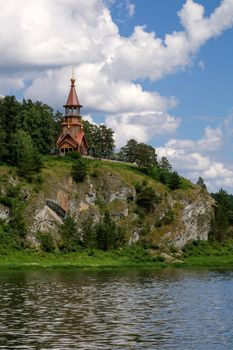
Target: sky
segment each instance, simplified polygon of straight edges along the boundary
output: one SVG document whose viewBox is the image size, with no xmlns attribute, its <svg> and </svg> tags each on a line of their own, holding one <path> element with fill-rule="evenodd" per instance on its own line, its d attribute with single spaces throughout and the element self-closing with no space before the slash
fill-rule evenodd
<svg viewBox="0 0 233 350">
<path fill-rule="evenodd" d="M 131 138 L 150 144 L 155 147 L 158 155 L 168 157 L 174 169 L 195 183 L 199 176 L 203 177 L 209 190 L 215 192 L 222 188 L 233 194 L 233 46 L 233 0 L 75 0 L 0 0 L 0 95 L 15 95 L 19 100 L 23 98 L 42 101 L 61 111 L 69 91 L 72 66 L 75 66 L 76 83 L 79 100 L 84 106 L 82 113 L 84 118 L 96 123 L 104 123 L 114 130 L 116 147 L 120 148 Z"/>
</svg>

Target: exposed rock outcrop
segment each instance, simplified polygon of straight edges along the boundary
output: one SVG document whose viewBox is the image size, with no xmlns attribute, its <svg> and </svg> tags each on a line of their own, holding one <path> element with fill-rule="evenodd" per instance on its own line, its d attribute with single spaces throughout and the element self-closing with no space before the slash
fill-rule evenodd
<svg viewBox="0 0 233 350">
<path fill-rule="evenodd" d="M 0 220 L 8 220 L 10 216 L 10 209 L 6 206 L 4 206 L 4 205 L 0 203 Z"/>
<path fill-rule="evenodd" d="M 25 214 L 28 230 L 28 241 L 35 247 L 37 243 L 37 232 L 51 232 L 55 240 L 59 238 L 59 227 L 64 223 L 64 219 L 68 216 L 72 217 L 77 226 L 77 230 L 81 233 L 83 222 L 89 218 L 93 224 L 97 224 L 107 210 L 112 220 L 121 227 L 125 235 L 125 242 L 131 245 L 141 242 L 146 246 L 160 249 L 171 246 L 181 249 L 185 244 L 194 240 L 206 240 L 210 231 L 214 210 L 214 202 L 207 192 L 191 184 L 188 190 L 169 191 L 167 187 L 140 174 L 130 170 L 113 168 L 104 165 L 94 169 L 83 183 L 75 183 L 70 176 L 70 169 L 45 169 L 43 174 L 44 184 L 37 192 L 31 184 L 24 189 L 24 199 L 26 204 Z M 136 204 L 136 191 L 134 185 L 137 181 L 142 183 L 147 181 L 161 200 L 149 211 L 145 211 Z M 10 220 L 10 210 L 0 203 L 0 220 Z M 1 190 L 4 195 L 3 184 Z M 19 184 L 19 178 L 16 183 Z"/>
<path fill-rule="evenodd" d="M 200 240 L 207 240 L 210 232 L 214 213 L 213 210 L 215 201 L 205 192 L 198 189 L 196 192 L 196 196 L 193 198 L 191 202 L 186 199 L 180 200 L 184 208 L 182 209 L 180 218 L 180 222 L 178 226 L 174 232 L 169 232 L 163 237 L 166 239 L 174 246 L 180 249 L 186 244 L 193 241 Z"/>
</svg>

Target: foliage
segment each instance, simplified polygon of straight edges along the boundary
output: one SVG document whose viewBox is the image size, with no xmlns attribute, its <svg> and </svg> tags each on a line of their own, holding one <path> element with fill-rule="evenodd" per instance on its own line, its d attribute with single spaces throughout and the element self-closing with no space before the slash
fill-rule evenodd
<svg viewBox="0 0 233 350">
<path fill-rule="evenodd" d="M 12 157 L 16 164 L 18 168 L 18 172 L 20 176 L 25 176 L 23 177 L 29 178 L 35 173 L 39 172 L 42 166 L 42 160 L 40 155 L 35 146 L 33 145 L 32 140 L 29 134 L 22 130 L 18 130 L 14 136 L 14 141 L 12 144 Z"/>
<path fill-rule="evenodd" d="M 183 249 L 183 257 L 184 263 L 181 265 L 184 267 L 188 266 L 193 267 L 216 267 L 220 268 L 225 267 L 232 267 L 233 263 L 233 239 L 227 239 L 223 242 L 219 242 L 215 240 L 213 241 L 195 241 L 187 245 Z"/>
<path fill-rule="evenodd" d="M 182 184 L 181 178 L 180 177 L 177 172 L 168 170 L 168 168 L 157 166 L 159 167 L 154 167 L 149 170 L 148 175 L 153 179 L 159 181 L 170 188 L 172 190 L 178 189 L 181 188 Z"/>
<path fill-rule="evenodd" d="M 76 164 L 73 164 L 71 171 L 71 175 L 74 181 L 77 182 L 83 182 L 87 174 L 88 168 L 87 162 L 85 160 L 80 154 L 80 153 L 77 152 L 76 154 L 78 155 L 77 158 L 78 158 L 75 163 Z"/>
<path fill-rule="evenodd" d="M 33 142 L 36 146 L 38 150 L 41 154 L 50 154 L 54 150 L 55 146 L 55 142 L 57 135 L 57 129 L 56 124 L 54 118 L 53 109 L 49 106 L 40 102 L 33 102 L 30 100 L 23 100 L 22 105 L 22 111 L 20 115 L 19 126 L 21 128 L 31 136 Z"/>
<path fill-rule="evenodd" d="M 63 250 L 70 251 L 75 251 L 79 249 L 80 249 L 81 240 L 80 239 L 80 234 L 78 233 L 76 224 L 73 218 L 69 216 L 68 216 L 64 219 L 64 223 L 60 226 L 59 230 L 62 240 L 59 244 L 59 248 Z"/>
<path fill-rule="evenodd" d="M 148 169 L 153 167 L 157 165 L 157 156 L 155 152 L 155 150 L 152 146 L 144 144 L 145 143 L 138 143 L 136 140 L 132 139 L 127 142 L 126 147 L 122 147 L 120 152 L 118 155 L 119 159 L 128 162 L 135 163 L 139 166 Z"/>
<path fill-rule="evenodd" d="M 136 202 L 136 204 L 140 206 L 142 208 L 147 212 L 152 212 L 156 203 L 157 205 L 160 201 L 161 200 L 159 196 L 158 196 L 153 188 L 144 184 L 135 184 L 135 188 L 137 193 Z"/>
<path fill-rule="evenodd" d="M 48 252 L 49 253 L 53 252 L 55 248 L 52 236 L 49 232 L 45 233 L 39 232 L 37 233 L 37 237 L 40 243 L 41 247 L 41 248 L 44 252 Z"/>
<path fill-rule="evenodd" d="M 111 159 L 113 156 L 113 152 L 115 147 L 114 142 L 113 135 L 113 131 L 111 128 L 107 128 L 106 126 L 102 124 L 98 126 L 87 121 L 83 121 L 84 130 L 87 140 L 89 148 L 89 154 L 94 157 Z"/>
<path fill-rule="evenodd" d="M 97 248 L 105 251 L 108 250 L 116 248 L 122 243 L 123 237 L 123 233 L 119 227 L 111 220 L 110 215 L 108 211 L 106 211 L 104 215 L 104 218 L 97 224 L 95 228 L 96 232 L 96 238 Z"/>
<path fill-rule="evenodd" d="M 119 160 L 127 162 L 134 163 L 136 162 L 136 148 L 138 144 L 136 140 L 132 139 L 131 139 L 127 142 L 126 146 L 122 147 L 119 154 L 118 155 Z"/>
<path fill-rule="evenodd" d="M 204 179 L 201 177 L 199 177 L 197 183 L 197 185 L 201 187 L 202 189 L 206 190 L 207 188 L 204 182 Z"/>
<path fill-rule="evenodd" d="M 12 149 L 12 145 L 16 139 L 15 138 L 16 132 L 21 129 L 25 132 L 30 135 L 32 142 L 37 148 L 40 153 L 45 154 L 49 154 L 55 149 L 55 141 L 58 134 L 58 128 L 60 129 L 60 125 L 58 126 L 59 121 L 58 116 L 56 121 L 52 108 L 40 102 L 32 102 L 31 100 L 18 102 L 14 96 L 7 96 L 0 100 L 0 161 L 7 161 L 13 163 L 14 161 L 14 149 Z"/>
<path fill-rule="evenodd" d="M 168 171 L 169 172 L 173 171 L 172 170 L 172 167 L 167 158 L 168 157 L 162 156 L 160 161 L 159 162 L 159 166 L 160 168 Z"/>
<path fill-rule="evenodd" d="M 82 234 L 83 232 L 82 241 L 82 245 L 84 248 L 88 248 L 92 249 L 97 247 L 96 238 L 96 228 L 91 217 L 87 217 L 83 220 L 82 225 Z"/>
<path fill-rule="evenodd" d="M 180 188 L 181 182 L 180 178 L 177 172 L 174 172 L 170 173 L 170 175 L 168 185 L 171 190 L 174 190 Z"/>
<path fill-rule="evenodd" d="M 139 167 L 139 171 L 140 171 L 148 175 L 153 179 L 162 183 L 168 186 L 172 191 L 181 187 L 182 183 L 180 176 L 176 172 L 172 172 L 172 167 L 169 162 L 167 158 L 163 156 L 159 162 L 158 162 L 156 153 L 154 147 L 147 145 L 143 143 L 138 143 L 136 140 L 132 139 L 127 142 L 126 146 L 122 147 L 120 151 L 117 156 L 119 160 L 120 160 L 137 164 Z"/>
<path fill-rule="evenodd" d="M 224 190 L 220 189 L 218 193 L 212 194 L 212 196 L 215 200 L 216 202 L 215 213 L 215 218 L 213 223 L 213 227 L 212 238 L 213 238 L 221 242 L 222 242 L 231 234 L 231 230 L 230 229 L 233 225 L 233 195 L 229 194 Z"/>
<path fill-rule="evenodd" d="M 160 219 L 158 217 L 155 223 L 156 228 L 157 227 L 160 227 L 164 225 L 168 225 L 172 223 L 174 220 L 175 216 L 174 212 L 170 207 L 166 212 L 164 216 Z"/>
<path fill-rule="evenodd" d="M 0 228 L 1 236 L 0 238 L 1 244 L 12 247 L 17 248 L 23 247 L 25 243 L 25 239 L 27 232 L 25 218 L 24 214 L 25 206 L 25 201 L 22 194 L 20 186 L 14 186 L 10 185 L 7 189 L 6 194 L 0 196 L 0 202 L 4 205 L 9 207 L 10 211 L 10 218 L 9 222 L 0 222 Z"/>
</svg>

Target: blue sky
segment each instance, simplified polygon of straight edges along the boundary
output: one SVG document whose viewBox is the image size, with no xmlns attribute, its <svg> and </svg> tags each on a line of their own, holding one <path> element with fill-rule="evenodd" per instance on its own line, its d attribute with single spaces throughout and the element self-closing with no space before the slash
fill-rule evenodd
<svg viewBox="0 0 233 350">
<path fill-rule="evenodd" d="M 233 37 L 233 0 L 90 0 L 39 0 L 35 2 L 28 0 L 11 0 L 7 2 L 0 0 L 1 9 L 0 18 L 1 27 L 0 38 L 0 95 L 15 94 L 20 100 L 24 97 L 45 102 L 60 110 L 67 97 L 72 65 L 76 68 L 78 94 L 81 102 L 84 106 L 83 117 L 97 123 L 102 122 L 114 129 L 117 148 L 124 145 L 128 139 L 134 138 L 141 142 L 150 143 L 155 147 L 159 156 L 167 156 L 176 170 L 196 183 L 199 176 L 204 178 L 210 191 L 216 191 L 222 187 L 233 193 L 233 91 L 232 87 L 233 75 L 232 63 L 233 59 L 232 41 Z"/>
<path fill-rule="evenodd" d="M 203 46 L 195 55 L 193 59 L 193 65 L 173 74 L 164 77 L 156 82 L 152 83 L 147 80 L 143 81 L 142 85 L 147 89 L 159 91 L 163 95 L 174 95 L 179 101 L 179 105 L 173 110 L 173 114 L 182 117 L 182 124 L 179 133 L 187 138 L 194 138 L 201 137 L 203 128 L 207 124 L 216 127 L 222 119 L 229 115 L 233 112 L 233 50 L 232 46 L 233 40 L 233 29 L 229 29 L 218 37 L 212 39 Z M 135 6 L 135 12 L 132 18 L 125 17 L 123 23 L 119 22 L 119 18 L 124 18 L 125 8 L 121 2 L 116 1 L 111 7 L 113 18 L 118 23 L 121 34 L 125 36 L 129 36 L 136 25 L 145 25 L 147 31 L 154 31 L 156 35 L 162 38 L 168 33 L 182 30 L 182 26 L 177 14 L 185 2 L 184 0 L 178 0 L 174 1 L 168 0 L 138 0 L 132 2 Z M 196 2 L 204 5 L 206 16 L 210 15 L 213 11 L 221 2 L 220 0 L 200 1 Z M 123 6 L 119 9 L 119 3 Z"/>
</svg>

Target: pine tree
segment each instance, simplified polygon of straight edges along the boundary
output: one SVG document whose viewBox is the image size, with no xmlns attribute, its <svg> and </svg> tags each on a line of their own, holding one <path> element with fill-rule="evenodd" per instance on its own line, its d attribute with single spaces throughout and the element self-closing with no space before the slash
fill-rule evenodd
<svg viewBox="0 0 233 350">
<path fill-rule="evenodd" d="M 143 143 L 138 143 L 135 150 L 135 162 L 141 167 L 143 167 L 149 170 L 151 168 L 152 168 L 158 164 L 157 161 L 157 155 L 156 155 L 154 147 L 147 145 Z"/>
<path fill-rule="evenodd" d="M 197 185 L 201 187 L 202 189 L 206 190 L 207 188 L 204 182 L 204 179 L 201 177 L 200 176 L 197 182 Z"/>
<path fill-rule="evenodd" d="M 121 154 L 124 161 L 132 163 L 136 162 L 136 149 L 138 144 L 136 140 L 132 139 L 130 139 L 125 146 L 121 148 Z"/>
<path fill-rule="evenodd" d="M 159 164 L 159 166 L 163 169 L 165 169 L 169 171 L 169 172 L 172 171 L 172 167 L 167 158 L 168 157 L 163 156 L 160 161 Z"/>
<path fill-rule="evenodd" d="M 173 190 L 178 189 L 180 187 L 181 181 L 181 180 L 177 172 L 172 172 L 170 175 L 169 184 L 169 188 Z"/>
<path fill-rule="evenodd" d="M 22 130 L 18 130 L 14 136 L 14 141 L 12 145 L 12 151 L 13 159 L 18 167 L 18 171 L 19 175 L 24 177 L 29 178 L 35 173 L 39 172 L 42 166 L 42 160 L 40 155 L 37 149 L 33 144 L 32 140 L 29 134 Z"/>
<path fill-rule="evenodd" d="M 85 159 L 83 159 L 80 153 L 77 153 L 77 156 L 78 158 L 74 165 L 72 167 L 71 171 L 71 175 L 74 181 L 77 182 L 83 182 L 87 174 L 88 168 L 87 164 Z"/>
</svg>

